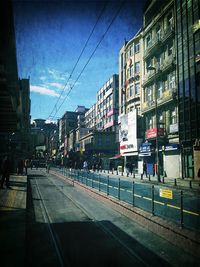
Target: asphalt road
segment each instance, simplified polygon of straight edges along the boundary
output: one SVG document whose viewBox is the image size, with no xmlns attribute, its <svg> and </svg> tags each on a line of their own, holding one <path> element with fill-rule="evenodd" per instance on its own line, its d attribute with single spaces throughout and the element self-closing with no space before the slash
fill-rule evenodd
<svg viewBox="0 0 200 267">
<path fill-rule="evenodd" d="M 197 266 L 194 258 L 157 236 L 112 209 L 104 204 L 92 198 L 66 182 L 50 174 L 37 170 L 30 173 L 28 179 L 27 217 L 26 262 L 25 266 L 110 266 Z"/>
</svg>

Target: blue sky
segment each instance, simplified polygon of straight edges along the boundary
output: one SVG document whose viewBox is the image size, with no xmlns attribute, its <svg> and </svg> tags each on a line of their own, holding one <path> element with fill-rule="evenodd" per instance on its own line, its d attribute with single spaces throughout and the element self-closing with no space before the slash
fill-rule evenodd
<svg viewBox="0 0 200 267">
<path fill-rule="evenodd" d="M 109 1 L 106 5 L 105 10 L 72 76 L 69 80 L 69 83 L 65 86 L 67 81 L 88 37 L 92 30 L 103 7 L 106 2 L 100 0 L 86 1 L 88 0 L 76 1 L 40 1 L 36 0 L 28 1 L 20 1 L 14 0 L 14 7 L 16 41 L 19 78 L 28 78 L 30 75 L 31 95 L 31 113 L 32 119 L 40 118 L 47 119 L 52 112 L 53 120 L 63 115 L 66 110 L 74 111 L 78 105 L 84 105 L 89 108 L 96 102 L 96 93 L 113 74 L 118 72 L 118 62 L 119 50 L 123 45 L 125 37 L 128 40 L 133 37 L 142 25 L 142 9 L 144 1 L 125 1 L 119 14 L 93 56 L 86 68 L 77 82 L 75 83 L 76 79 L 108 27 L 116 12 L 119 8 L 122 2 L 120 1 Z M 67 97 L 70 86 L 75 84 L 75 85 Z M 56 103 L 57 110 L 52 111 Z M 59 99 L 59 96 L 64 89 L 64 91 Z M 63 106 L 59 105 L 64 101 Z"/>
</svg>

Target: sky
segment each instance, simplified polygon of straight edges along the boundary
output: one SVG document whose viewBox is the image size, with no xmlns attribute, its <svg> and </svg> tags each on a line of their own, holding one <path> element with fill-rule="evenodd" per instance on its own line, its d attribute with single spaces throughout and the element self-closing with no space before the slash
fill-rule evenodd
<svg viewBox="0 0 200 267">
<path fill-rule="evenodd" d="M 16 38 L 16 42 L 18 69 L 18 74 L 20 78 L 30 78 L 31 116 L 32 120 L 39 118 L 55 121 L 63 115 L 67 111 L 74 111 L 78 105 L 83 105 L 89 108 L 96 102 L 96 93 L 109 79 L 114 74 L 118 74 L 118 62 L 119 52 L 124 43 L 124 40 L 130 40 L 138 31 L 142 26 L 142 16 L 145 0 L 118 1 L 88 0 L 61 1 L 57 0 L 31 0 L 14 0 L 14 15 Z M 74 67 L 79 57 L 80 58 L 76 67 Z M 91 36 L 86 46 L 85 45 L 90 35 Z M 84 45 L 85 49 L 81 55 Z"/>
</svg>

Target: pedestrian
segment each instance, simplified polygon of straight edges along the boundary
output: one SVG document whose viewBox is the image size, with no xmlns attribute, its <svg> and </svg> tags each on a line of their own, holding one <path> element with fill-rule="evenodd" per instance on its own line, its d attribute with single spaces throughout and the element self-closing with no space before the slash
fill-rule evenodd
<svg viewBox="0 0 200 267">
<path fill-rule="evenodd" d="M 10 174 L 10 170 L 11 166 L 10 161 L 8 157 L 9 156 L 6 156 L 3 161 L 2 166 L 2 177 L 0 187 L 2 189 L 4 189 L 3 184 L 4 186 L 5 179 L 6 181 L 6 187 L 9 188 L 10 188 L 9 183 Z"/>
<path fill-rule="evenodd" d="M 86 160 L 83 162 L 83 169 L 87 171 L 88 169 L 88 164 Z"/>
<path fill-rule="evenodd" d="M 147 167 L 146 162 L 143 162 L 143 176 L 145 173 L 146 177 L 147 179 Z"/>
<path fill-rule="evenodd" d="M 22 159 L 19 159 L 18 161 L 17 170 L 17 174 L 20 175 L 20 174 L 23 175 L 24 163 Z"/>
<path fill-rule="evenodd" d="M 30 163 L 30 167 L 32 171 L 33 165 L 33 161 L 31 159 Z"/>
<path fill-rule="evenodd" d="M 130 163 L 128 161 L 126 164 L 126 171 L 128 175 L 130 171 Z"/>
<path fill-rule="evenodd" d="M 27 175 L 27 171 L 29 166 L 29 160 L 27 158 L 24 162 L 25 171 L 25 175 Z"/>
</svg>

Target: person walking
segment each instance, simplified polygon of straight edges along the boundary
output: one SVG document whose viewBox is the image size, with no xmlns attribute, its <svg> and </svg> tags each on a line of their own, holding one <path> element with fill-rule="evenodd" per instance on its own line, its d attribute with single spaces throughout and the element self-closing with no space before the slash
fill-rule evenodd
<svg viewBox="0 0 200 267">
<path fill-rule="evenodd" d="M 86 172 L 88 168 L 88 164 L 86 160 L 85 160 L 83 164 L 83 168 Z"/>
<path fill-rule="evenodd" d="M 27 175 L 27 172 L 29 164 L 29 160 L 27 158 L 24 163 L 25 171 L 25 175 Z"/>
<path fill-rule="evenodd" d="M 9 184 L 10 172 L 11 167 L 10 165 L 10 161 L 8 157 L 9 156 L 6 156 L 3 161 L 2 166 L 2 177 L 0 187 L 2 189 L 4 189 L 3 184 L 4 186 L 5 179 L 6 181 L 6 187 L 9 188 L 10 188 Z"/>
<path fill-rule="evenodd" d="M 147 178 L 147 167 L 146 162 L 143 162 L 143 176 L 145 174 Z"/>
</svg>

